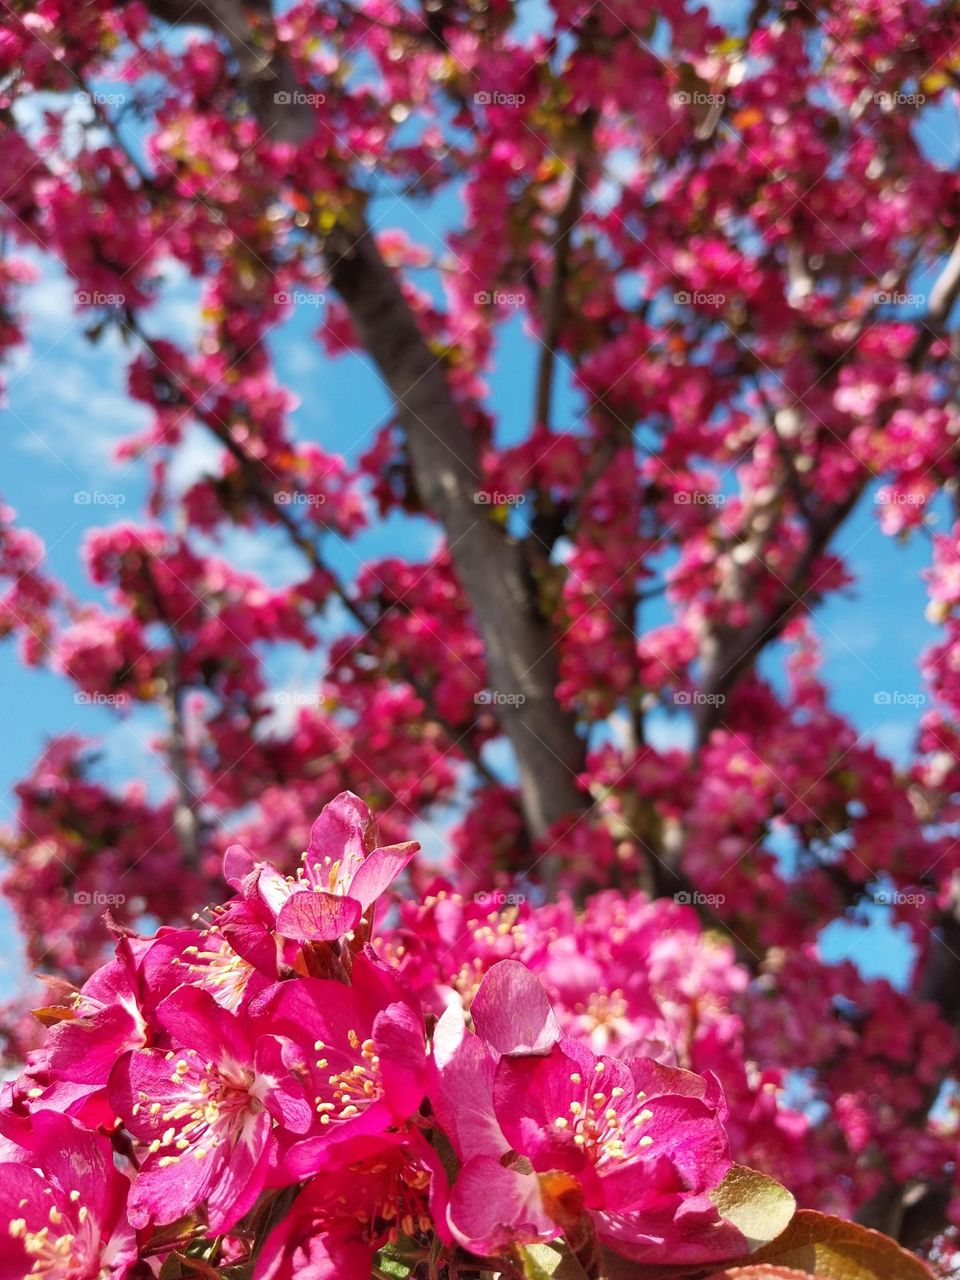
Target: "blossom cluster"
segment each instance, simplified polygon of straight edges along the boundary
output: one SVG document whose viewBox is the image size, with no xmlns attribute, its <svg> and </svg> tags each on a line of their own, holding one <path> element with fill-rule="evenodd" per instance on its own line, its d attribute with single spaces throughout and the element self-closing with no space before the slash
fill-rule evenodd
<svg viewBox="0 0 960 1280">
<path fill-rule="evenodd" d="M 651 1054 L 606 1052 L 561 1023 L 539 978 L 517 958 L 497 960 L 468 994 L 449 985 L 439 1017 L 421 1000 L 396 960 L 371 943 L 374 907 L 417 851 L 414 843 L 379 846 L 371 812 L 354 794 L 342 793 L 319 814 L 296 876 L 285 876 L 238 845 L 229 848 L 223 873 L 234 891 L 203 928 L 162 928 L 151 938 L 120 932 L 115 955 L 75 993 L 38 1012 L 51 1029 L 19 1078 L 5 1086 L 0 1122 L 0 1198 L 10 1234 L 0 1276 L 93 1280 L 156 1273 L 173 1256 L 201 1258 L 214 1268 L 254 1259 L 255 1280 L 293 1280 L 299 1276 L 367 1280 L 374 1255 L 387 1248 L 412 1270 L 425 1258 L 519 1259 L 525 1247 L 562 1241 L 575 1250 L 600 1249 L 634 1261 L 704 1266 L 746 1254 L 751 1243 L 718 1206 L 717 1192 L 734 1169 L 724 1096 L 717 1078 L 668 1065 Z"/>
<path fill-rule="evenodd" d="M 35 1020 L 4 1018 L 5 1057 L 30 1063 L 11 1100 L 19 1152 L 67 1141 L 26 1119 L 54 1109 L 109 1143 L 124 1179 L 150 1187 L 149 1139 L 120 1114 L 124 1054 L 180 1052 L 172 1026 L 202 970 L 256 1060 L 262 992 L 319 980 L 344 993 L 399 982 L 422 1019 L 426 1077 L 417 1106 L 387 1131 L 422 1136 L 443 1174 L 420 1165 L 438 1249 L 462 1248 L 458 1180 L 473 1157 L 436 1145 L 452 991 L 466 1012 L 498 963 L 521 964 L 544 984 L 563 1034 L 594 1052 L 721 1080 L 732 1155 L 788 1184 L 802 1202 L 848 1215 L 900 1187 L 949 1203 L 936 1228 L 960 1225 L 955 946 L 960 727 L 959 525 L 932 543 L 931 621 L 943 629 L 923 659 L 922 682 L 839 707 L 822 677 L 807 613 L 850 586 L 859 544 L 830 535 L 860 504 L 887 556 L 939 517 L 960 468 L 952 351 L 933 285 L 957 238 L 960 177 L 929 150 L 956 93 L 960 12 L 951 0 L 844 0 L 803 10 L 556 0 L 530 7 L 491 0 L 408 6 L 389 0 L 307 0 L 187 6 L 165 0 L 9 3 L 0 26 L 2 227 L 11 256 L 0 269 L 0 357 L 21 344 L 37 264 L 59 263 L 78 320 L 124 360 L 134 433 L 117 445 L 117 484 L 134 471 L 146 511 L 88 535 L 81 600 L 50 577 L 39 538 L 0 508 L 0 633 L 72 686 L 77 715 L 19 784 L 3 888 L 21 927 L 30 964 L 83 991 L 42 1046 Z M 416 403 L 364 420 L 362 397 L 347 396 L 329 428 L 344 456 L 303 437 L 292 390 L 311 358 L 344 357 L 358 382 L 369 338 L 337 290 L 352 232 L 403 300 L 421 354 L 402 358 L 401 388 L 439 369 L 452 395 L 433 442 L 461 417 L 476 491 L 452 534 L 410 434 Z M 407 868 L 417 893 L 372 933 L 368 886 L 308 901 L 282 888 L 323 801 L 347 788 L 371 800 L 388 847 L 455 807 L 445 866 Z M 818 942 L 832 921 L 855 926 L 882 913 L 912 947 L 906 989 L 823 958 Z M 575 774 L 571 815 L 547 832 L 532 826 L 503 751 L 541 742 Z M 525 689 L 499 688 L 483 627 L 495 602 L 544 631 Z M 286 1171 L 279 1138 L 261 1192 L 217 1247 L 232 1266 L 293 1190 L 323 1173 Z M 140 727 L 152 773 L 97 775 L 90 705 Z M 144 1223 L 128 1215 L 142 1267 L 173 1251 L 203 1264 L 209 1223 Z M 206 929 L 182 929 L 197 904 L 220 894 L 227 831 L 277 864 L 248 894 L 253 867 L 228 858 L 237 895 Z M 477 600 L 475 537 L 518 560 L 517 587 Z M 491 396 L 522 337 L 539 368 L 536 403 Z M 926 706 L 910 759 L 892 758 L 884 702 Z M 87 1058 L 69 1040 L 130 1017 L 137 1033 Z M 195 330 L 161 306 L 178 280 L 198 294 Z M 571 1170 L 594 1230 L 610 1242 L 599 1189 Z M 294 1133 L 282 1084 L 261 1111 Z M 258 572 L 237 570 L 224 548 L 258 546 Z M 317 342 L 276 342 L 293 310 Z M 582 757 L 553 748 L 557 725 L 585 746 Z M 131 931 L 159 920 L 179 927 L 146 942 Z M 47 498 L 77 482 L 65 467 Z"/>
</svg>

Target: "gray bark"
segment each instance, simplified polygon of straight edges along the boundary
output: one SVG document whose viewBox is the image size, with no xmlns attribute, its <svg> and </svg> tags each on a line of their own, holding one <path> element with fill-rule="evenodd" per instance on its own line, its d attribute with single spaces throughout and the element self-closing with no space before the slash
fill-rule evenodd
<svg viewBox="0 0 960 1280">
<path fill-rule="evenodd" d="M 368 228 L 360 223 L 350 234 L 340 228 L 327 244 L 331 283 L 346 305 L 359 338 L 395 399 L 398 419 L 405 431 L 417 490 L 424 505 L 443 526 L 457 575 L 470 603 L 484 642 L 493 710 L 515 753 L 525 825 L 531 838 L 538 840 L 555 820 L 587 807 L 574 779 L 583 762 L 584 749 L 571 716 L 563 712 L 555 698 L 557 675 L 551 630 L 537 608 L 537 595 L 521 550 L 474 499 L 482 485 L 475 442 L 452 395 L 440 363 L 429 348 L 393 273 L 384 261 Z M 150 9 L 163 20 L 201 22 L 222 34 L 229 42 L 250 103 L 261 127 L 273 137 L 298 140 L 312 127 L 312 110 L 282 99 L 294 83 L 290 67 L 272 44 L 269 0 L 199 0 L 150 0 Z"/>
<path fill-rule="evenodd" d="M 371 236 L 360 231 L 337 245 L 339 256 L 330 258 L 330 280 L 347 307 L 361 343 L 373 359 L 395 400 L 398 418 L 404 428 L 419 498 L 443 525 L 457 575 L 470 602 L 484 643 L 494 708 L 516 756 L 523 807 L 530 834 L 536 839 L 556 819 L 585 807 L 573 777 L 582 764 L 583 748 L 572 721 L 558 706 L 555 695 L 557 676 L 550 629 L 537 610 L 535 592 L 521 550 L 489 516 L 487 507 L 475 501 L 482 484 L 475 443 L 454 400 L 441 365 L 424 340 L 394 276 L 383 261 Z"/>
</svg>

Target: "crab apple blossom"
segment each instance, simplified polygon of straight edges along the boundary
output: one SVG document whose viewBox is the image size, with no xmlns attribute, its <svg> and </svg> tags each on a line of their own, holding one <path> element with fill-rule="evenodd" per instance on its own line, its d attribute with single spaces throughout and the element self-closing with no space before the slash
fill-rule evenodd
<svg viewBox="0 0 960 1280">
<path fill-rule="evenodd" d="M 306 1136 L 294 1142 L 282 1157 L 285 1168 L 304 1177 L 329 1143 L 353 1143 L 359 1135 L 392 1132 L 416 1115 L 423 1097 L 426 1062 L 424 1019 L 418 1005 L 407 996 L 393 974 L 359 955 L 353 962 L 351 987 L 329 980 L 304 978 L 295 983 L 281 983 L 256 999 L 254 1013 L 279 1036 L 293 1038 L 301 1028 L 316 1036 L 308 1060 L 297 1065 L 310 1101 L 310 1125 Z"/>
<path fill-rule="evenodd" d="M 700 1262 L 744 1252 L 746 1243 L 739 1231 L 724 1222 L 706 1193 L 719 1184 L 731 1167 L 717 1084 L 643 1059 L 627 1063 L 596 1055 L 575 1042 L 567 1042 L 542 1060 L 500 1061 L 494 1080 L 494 1111 L 512 1149 L 531 1164 L 542 1185 L 550 1212 L 562 1223 L 580 1202 L 593 1219 L 599 1238 L 626 1256 L 642 1261 L 669 1258 L 677 1262 Z"/>
<path fill-rule="evenodd" d="M 458 1238 L 479 1254 L 493 1254 L 510 1243 L 556 1238 L 587 1213 L 601 1239 L 635 1259 L 703 1262 L 744 1252 L 747 1244 L 738 1230 L 723 1220 L 706 1193 L 720 1184 L 733 1165 L 723 1124 L 725 1109 L 718 1083 L 647 1059 L 625 1061 L 595 1054 L 581 1042 L 562 1039 L 543 987 L 523 965 L 507 959 L 493 966 L 482 981 L 473 1005 L 476 1039 L 457 1042 L 456 1031 L 446 1031 L 437 1076 L 442 1105 L 439 1114 L 451 1116 L 462 1155 L 469 1155 L 451 1193 L 450 1222 Z M 485 1111 L 486 1125 L 468 1124 L 465 1117 Z"/>
<path fill-rule="evenodd" d="M 119 1118 L 144 1151 L 129 1205 L 130 1219 L 137 1225 L 172 1222 L 200 1203 L 207 1203 L 210 1226 L 220 1231 L 234 1224 L 254 1204 L 262 1190 L 277 1146 L 274 1121 L 281 1118 L 287 1131 L 304 1131 L 309 1112 L 301 1084 L 287 1063 L 299 1061 L 304 1049 L 271 1035 L 257 1034 L 257 1025 L 220 1007 L 206 992 L 187 986 L 179 988 L 158 1005 L 154 1022 L 161 1039 L 159 1046 L 132 1050 L 116 1064 L 109 1081 L 110 1100 Z"/>
<path fill-rule="evenodd" d="M 40 1010 L 49 1036 L 0 1099 L 0 1189 L 12 1243 L 6 1275 L 64 1280 L 122 1280 L 180 1271 L 186 1258 L 202 1260 L 206 1274 L 228 1277 L 239 1267 L 258 1280 L 414 1275 L 428 1258 L 436 1276 L 527 1268 L 537 1247 L 601 1276 L 613 1261 L 674 1267 L 697 1277 L 778 1238 L 793 1216 L 794 1200 L 785 1187 L 734 1162 L 722 1088 L 717 1077 L 663 1064 L 636 1043 L 625 1057 L 593 1051 L 586 1036 L 569 1037 L 540 977 L 516 956 L 492 960 L 470 996 L 470 1024 L 458 988 L 438 981 L 424 988 L 445 1007 L 438 1018 L 407 980 L 397 950 L 359 938 L 346 915 L 344 933 L 321 939 L 274 936 L 282 976 L 271 981 L 232 947 L 232 934 L 216 923 L 202 929 L 163 927 L 152 939 L 117 929 L 116 952 L 69 1001 Z M 371 909 L 387 891 L 395 857 L 377 844 L 371 812 L 355 796 L 339 795 L 314 822 L 310 853 L 330 866 L 347 865 L 351 887 L 370 863 Z M 225 861 L 234 894 L 212 918 L 219 923 L 274 867 L 233 850 Z M 325 961 L 331 976 L 312 976 Z"/>
<path fill-rule="evenodd" d="M 119 1280 L 128 1274 L 137 1257 L 136 1235 L 124 1212 L 129 1182 L 114 1166 L 110 1142 L 67 1117 L 48 1110 L 36 1110 L 26 1123 L 13 1124 L 8 1116 L 0 1120 L 0 1208 L 6 1235 L 0 1255 L 0 1274 L 7 1280 Z"/>
<path fill-rule="evenodd" d="M 445 1173 L 436 1152 L 414 1134 L 401 1145 L 370 1137 L 330 1149 L 314 1177 L 295 1200 L 290 1212 L 266 1239 L 254 1273 L 257 1280 L 293 1280 L 302 1275 L 321 1280 L 368 1280 L 374 1255 L 383 1246 L 400 1238 L 429 1238 L 436 1230 L 442 1242 L 450 1239 L 445 1227 Z"/>
<path fill-rule="evenodd" d="M 370 907 L 409 862 L 419 846 L 411 841 L 388 847 L 375 847 L 374 820 L 365 803 L 346 791 L 327 804 L 311 828 L 310 839 L 295 880 L 279 876 L 273 868 L 250 871 L 254 878 L 251 891 L 274 918 L 274 931 L 297 941 L 332 941 L 353 930 Z M 227 878 L 235 877 L 246 860 L 244 851 L 233 846 L 226 854 Z"/>
<path fill-rule="evenodd" d="M 14 787 L 2 885 L 44 993 L 5 1008 L 3 1113 L 26 1168 L 44 1170 L 29 1125 L 54 1111 L 111 1148 L 137 1235 L 130 1280 L 372 1273 L 414 1280 L 611 1273 L 632 1266 L 728 1272 L 801 1269 L 795 1251 L 747 1258 L 750 1217 L 786 1199 L 898 1235 L 947 1276 L 960 1251 L 960 954 L 957 307 L 960 302 L 960 182 L 954 161 L 960 15 L 953 0 L 717 4 L 370 0 L 9 0 L 0 15 L 0 353 L 12 430 L 29 448 L 29 492 L 16 442 L 0 511 L 0 628 L 27 674 L 4 685 L 10 748 L 35 751 Z M 66 1280 L 128 1266 L 111 1208 L 67 1265 Z M 37 680 L 73 701 L 39 746 Z M 885 645 L 869 649 L 870 587 L 881 583 Z M 874 943 L 881 926 L 897 933 L 903 958 Z M 916 1276 L 899 1251 L 877 1267 Z M 615 1082 L 576 1092 L 592 1071 Z"/>
</svg>

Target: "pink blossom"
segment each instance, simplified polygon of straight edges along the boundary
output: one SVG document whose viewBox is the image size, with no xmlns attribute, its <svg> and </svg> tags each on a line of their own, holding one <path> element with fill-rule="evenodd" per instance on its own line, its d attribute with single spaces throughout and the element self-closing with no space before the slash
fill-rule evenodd
<svg viewBox="0 0 960 1280">
<path fill-rule="evenodd" d="M 125 1125 L 142 1146 L 143 1159 L 130 1197 L 129 1218 L 137 1225 L 171 1222 L 204 1201 L 212 1228 L 224 1231 L 252 1207 L 263 1188 L 277 1147 L 274 1120 L 295 1131 L 306 1129 L 309 1110 L 302 1087 L 291 1073 L 289 1046 L 273 1035 L 259 1033 L 256 1024 L 223 1010 L 206 991 L 184 986 L 162 1001 L 156 1012 L 156 1022 L 169 1046 L 134 1050 L 119 1061 L 110 1082 L 111 1101 Z"/>
<path fill-rule="evenodd" d="M 293 1040 L 309 1037 L 313 1047 L 298 1071 L 310 1100 L 309 1134 L 286 1147 L 281 1158 L 286 1175 L 301 1178 L 310 1175 L 330 1144 L 353 1143 L 362 1135 L 380 1135 L 403 1128 L 418 1110 L 425 1093 L 426 1063 L 425 1029 L 421 1010 L 389 969 L 360 955 L 355 958 L 350 987 L 334 981 L 306 978 L 274 986 L 254 1003 L 253 1011 L 258 1020 L 278 1036 Z"/>
<path fill-rule="evenodd" d="M 438 1154 L 414 1134 L 401 1145 L 369 1137 L 358 1137 L 351 1145 L 330 1148 L 318 1166 L 317 1175 L 298 1196 L 288 1214 L 266 1240 L 254 1274 L 256 1280 L 294 1280 L 308 1276 L 313 1280 L 369 1280 L 373 1254 L 382 1246 L 404 1236 L 411 1240 L 427 1239 L 439 1223 L 440 1238 L 450 1240 L 444 1227 L 446 1182 Z"/>
<path fill-rule="evenodd" d="M 123 1280 L 137 1260 L 137 1239 L 124 1214 L 128 1180 L 115 1169 L 109 1142 L 69 1118 L 50 1111 L 37 1111 L 27 1124 L 15 1125 L 0 1117 L 0 1130 L 12 1139 L 0 1144 L 0 1214 L 5 1224 L 5 1242 L 0 1255 L 1 1280 L 22 1280 L 26 1277 L 42 1277 L 46 1280 Z"/>
<path fill-rule="evenodd" d="M 300 941 L 333 941 L 350 932 L 413 857 L 419 847 L 414 841 L 386 847 L 377 846 L 374 819 L 366 805 L 350 792 L 344 792 L 326 805 L 311 829 L 310 842 L 293 881 L 270 867 L 250 865 L 242 884 L 245 897 L 256 897 L 274 915 L 277 932 Z M 239 867 L 245 867 L 240 850 L 228 851 L 226 874 L 236 882 Z"/>
<path fill-rule="evenodd" d="M 491 969 L 474 1000 L 476 1036 L 466 1036 L 453 1006 L 441 1020 L 434 1050 L 436 1069 L 435 1106 L 465 1164 L 451 1192 L 450 1225 L 459 1240 L 478 1254 L 493 1254 L 516 1242 L 554 1239 L 572 1228 L 586 1212 L 600 1237 L 623 1255 L 641 1261 L 707 1262 L 735 1256 L 746 1247 L 740 1231 L 723 1220 L 707 1194 L 720 1183 L 732 1164 L 723 1123 L 727 1112 L 717 1082 L 640 1057 L 624 1060 L 596 1055 L 578 1041 L 557 1041 L 554 1017 L 540 985 L 524 966 L 505 960 Z"/>
</svg>

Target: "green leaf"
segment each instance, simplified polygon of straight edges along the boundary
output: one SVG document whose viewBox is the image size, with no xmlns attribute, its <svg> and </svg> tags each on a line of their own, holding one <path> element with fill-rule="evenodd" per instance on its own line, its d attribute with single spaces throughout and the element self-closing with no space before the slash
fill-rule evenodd
<svg viewBox="0 0 960 1280">
<path fill-rule="evenodd" d="M 735 1165 L 709 1196 L 723 1217 L 734 1224 L 749 1242 L 750 1253 L 773 1240 L 785 1230 L 793 1217 L 796 1209 L 795 1199 L 786 1188 L 766 1175 L 743 1166 Z"/>
<path fill-rule="evenodd" d="M 412 1269 L 412 1264 L 408 1261 L 391 1253 L 388 1249 L 383 1249 L 375 1258 L 376 1265 L 380 1272 L 390 1276 L 395 1277 L 399 1280 L 406 1280 Z"/>
<path fill-rule="evenodd" d="M 518 1250 L 525 1277 L 529 1280 L 587 1280 L 585 1272 L 576 1258 L 561 1243 L 522 1245 Z"/>
<path fill-rule="evenodd" d="M 159 1280 L 181 1280 L 183 1272 L 180 1260 L 177 1254 L 171 1252 L 164 1261 L 161 1267 L 159 1275 Z"/>
<path fill-rule="evenodd" d="M 790 1269 L 818 1280 L 932 1280 L 932 1273 L 918 1258 L 884 1235 L 854 1223 L 811 1211 L 800 1211 L 782 1235 L 759 1251 L 751 1260 L 751 1265 L 767 1262 L 790 1273 Z M 747 1280 L 754 1280 L 748 1267 L 731 1273 L 738 1278 L 746 1269 Z M 765 1274 L 760 1270 L 757 1280 Z"/>
</svg>

